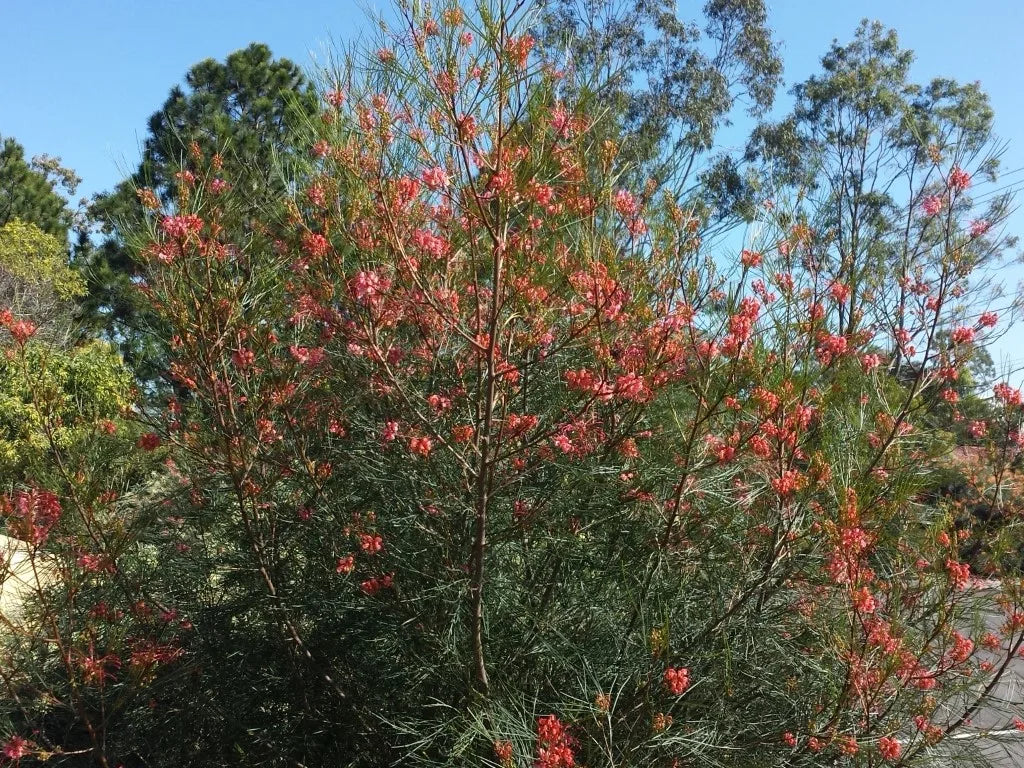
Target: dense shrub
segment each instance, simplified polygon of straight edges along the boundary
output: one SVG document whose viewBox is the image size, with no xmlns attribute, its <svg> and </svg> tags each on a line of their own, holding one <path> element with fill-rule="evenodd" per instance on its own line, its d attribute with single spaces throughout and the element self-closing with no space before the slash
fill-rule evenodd
<svg viewBox="0 0 1024 768">
<path fill-rule="evenodd" d="M 118 764 L 608 766 L 906 764 L 972 751 L 974 741 L 944 738 L 964 728 L 1024 642 L 1024 597 L 1016 580 L 980 591 L 959 559 L 951 512 L 939 502 L 923 504 L 945 444 L 918 422 L 925 390 L 953 378 L 996 321 L 967 302 L 975 228 L 953 203 L 969 184 L 969 170 L 943 165 L 953 148 L 933 152 L 944 186 L 919 216 L 942 229 L 949 250 L 917 271 L 898 326 L 848 323 L 848 288 L 820 268 L 814 256 L 823 239 L 780 201 L 764 208 L 763 239 L 725 268 L 695 236 L 702 223 L 669 194 L 621 187 L 617 144 L 597 135 L 598 106 L 563 99 L 565 74 L 533 56 L 527 17 L 480 11 L 407 14 L 409 26 L 348 68 L 326 76 L 321 117 L 309 129 L 309 168 L 271 205 L 228 177 L 219 158 L 194 147 L 172 208 L 140 189 L 151 214 L 138 246 L 150 265 L 144 292 L 169 331 L 163 342 L 180 392 L 159 415 L 135 413 L 135 427 L 95 425 L 95 447 L 52 443 L 38 469 L 9 488 L 2 509 L 44 574 L 12 629 L 3 661 L 9 758 Z M 1019 391 L 998 391 L 1004 411 L 993 457 L 1008 464 L 1021 443 Z M 32 348 L 10 318 L 9 360 L 24 363 Z M 895 350 L 920 364 L 901 381 L 886 372 Z M 865 315 L 888 318 L 898 308 L 881 305 Z"/>
</svg>

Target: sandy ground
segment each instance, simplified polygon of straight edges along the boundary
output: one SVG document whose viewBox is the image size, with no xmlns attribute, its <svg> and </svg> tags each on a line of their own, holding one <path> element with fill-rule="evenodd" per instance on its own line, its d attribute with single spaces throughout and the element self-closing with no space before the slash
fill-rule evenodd
<svg viewBox="0 0 1024 768">
<path fill-rule="evenodd" d="M 21 600 L 35 588 L 36 580 L 30 559 L 30 547 L 25 542 L 0 534 L 0 613 L 10 621 L 16 621 L 20 613 Z"/>
</svg>

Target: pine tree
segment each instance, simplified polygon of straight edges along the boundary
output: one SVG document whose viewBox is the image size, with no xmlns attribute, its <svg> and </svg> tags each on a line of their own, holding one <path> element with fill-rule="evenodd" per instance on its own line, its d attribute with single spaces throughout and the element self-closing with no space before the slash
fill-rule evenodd
<svg viewBox="0 0 1024 768">
<path fill-rule="evenodd" d="M 237 191 L 249 190 L 256 208 L 283 190 L 282 170 L 294 148 L 293 134 L 302 130 L 316 110 L 315 97 L 301 69 L 287 59 L 275 59 L 267 45 L 255 43 L 228 56 L 223 62 L 210 58 L 193 66 L 186 75 L 184 87 L 174 86 L 161 109 L 150 118 L 141 162 L 134 174 L 109 193 L 94 200 L 93 211 L 108 237 L 96 248 L 84 247 L 79 259 L 86 264 L 90 292 L 82 308 L 82 318 L 98 332 L 118 341 L 125 358 L 142 380 L 152 381 L 156 367 L 146 340 L 152 318 L 133 284 L 138 266 L 135 244 L 123 236 L 140 222 L 144 212 L 137 193 L 149 189 L 163 205 L 170 205 L 182 184 L 187 185 L 194 157 L 217 155 Z"/>
</svg>

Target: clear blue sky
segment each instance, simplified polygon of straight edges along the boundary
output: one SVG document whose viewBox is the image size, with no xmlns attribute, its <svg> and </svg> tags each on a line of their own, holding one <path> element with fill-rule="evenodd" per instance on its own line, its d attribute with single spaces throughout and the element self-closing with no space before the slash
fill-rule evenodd
<svg viewBox="0 0 1024 768">
<path fill-rule="evenodd" d="M 388 7 L 388 0 L 222 0 L 155 2 L 148 0 L 0 0 L 0 135 L 16 137 L 31 155 L 45 152 L 59 156 L 85 179 L 79 193 L 88 195 L 111 187 L 137 162 L 148 119 L 191 65 L 207 57 L 219 58 L 254 41 L 266 42 L 277 56 L 285 56 L 304 66 L 322 59 L 331 39 L 348 40 L 367 28 L 363 8 Z M 770 0 L 770 22 L 781 41 L 787 87 L 817 71 L 818 61 L 833 39 L 848 41 L 861 18 L 878 19 L 898 31 L 903 46 L 917 52 L 913 74 L 919 81 L 946 75 L 962 81 L 980 80 L 992 98 L 998 134 L 1012 143 L 1003 163 L 1006 171 L 1024 167 L 1024 90 L 1021 86 L 1024 20 L 1024 0 L 854 0 Z M 996 359 L 1024 366 L 1024 326 L 1018 324 L 995 348 Z M 694 14 L 704 0 L 679 0 L 683 16 Z M 1024 214 L 1018 212 L 1010 226 L 1024 235 Z M 1011 283 L 1024 279 L 1024 270 L 1016 268 L 1006 272 Z M 1004 179 L 1024 184 L 1024 171 Z M 784 93 L 779 100 L 780 113 L 790 103 Z"/>
</svg>

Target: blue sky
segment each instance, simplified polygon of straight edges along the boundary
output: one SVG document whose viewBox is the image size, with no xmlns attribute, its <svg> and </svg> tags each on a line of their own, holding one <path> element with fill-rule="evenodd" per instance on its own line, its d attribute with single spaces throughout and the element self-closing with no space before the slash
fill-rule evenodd
<svg viewBox="0 0 1024 768">
<path fill-rule="evenodd" d="M 83 177 L 80 195 L 110 188 L 137 162 L 148 119 L 191 65 L 207 57 L 221 58 L 255 40 L 267 43 L 274 53 L 306 66 L 323 59 L 331 40 L 348 40 L 367 28 L 364 10 L 388 6 L 387 0 L 314 0 L 309 2 L 274 0 L 190 0 L 0 0 L 0 123 L 0 135 L 15 137 L 30 155 L 46 152 L 60 157 Z M 1004 170 L 1024 169 L 1024 89 L 1020 88 L 1024 0 L 908 0 L 769 0 L 771 23 L 781 41 L 787 87 L 817 71 L 817 63 L 833 39 L 848 41 L 861 18 L 878 19 L 898 31 L 903 46 L 916 52 L 913 74 L 920 82 L 941 75 L 965 81 L 979 80 L 991 96 L 999 136 L 1011 142 L 1004 160 Z M 1024 326 L 1018 324 L 995 347 L 996 360 L 1024 366 Z M 680 0 L 682 15 L 690 15 L 704 0 Z M 1010 228 L 1024 235 L 1024 213 L 1016 214 Z M 1007 269 L 1010 283 L 1024 279 L 1024 268 Z M 1024 170 L 1001 181 L 1024 184 Z M 778 101 L 780 113 L 790 103 L 784 93 Z"/>
</svg>

